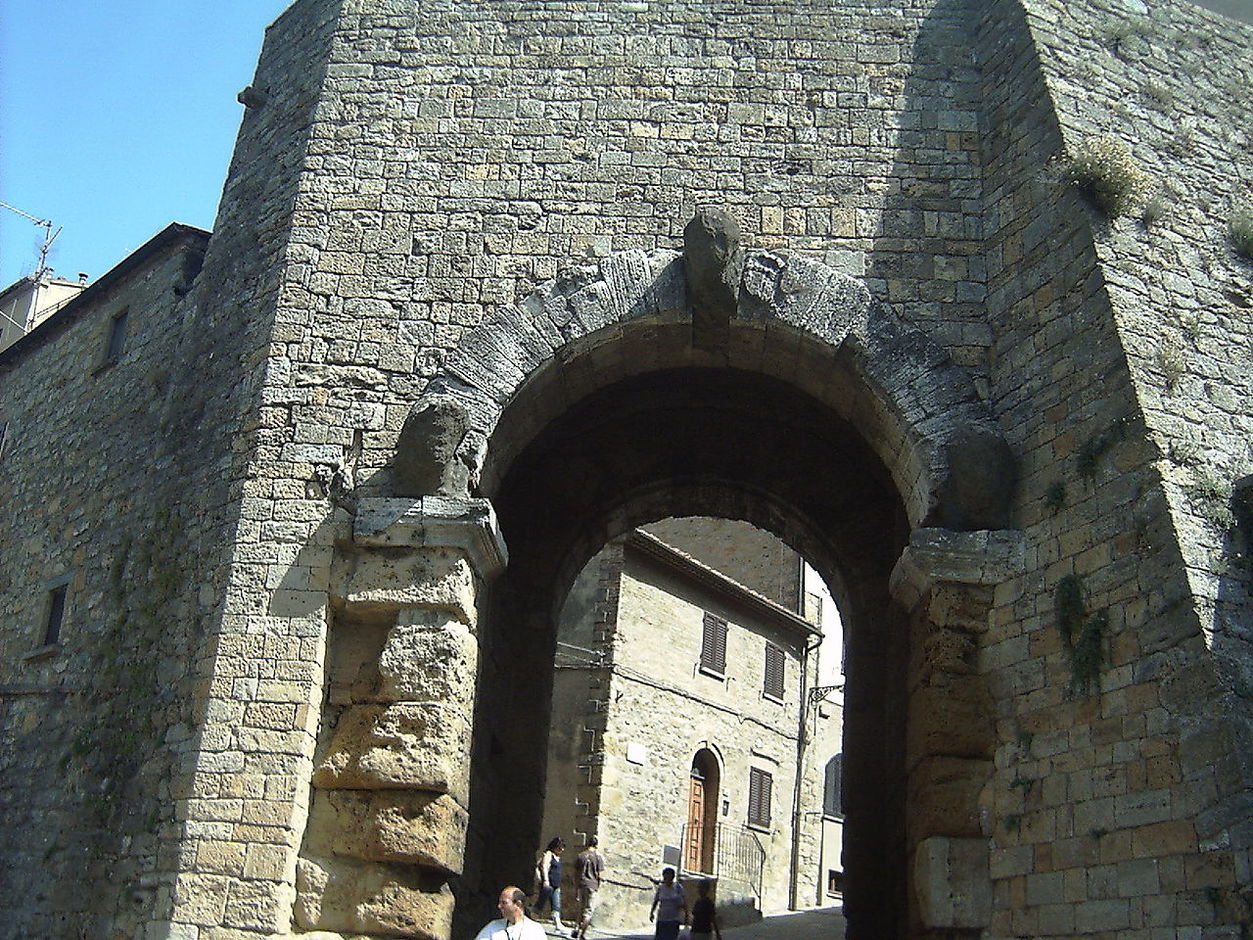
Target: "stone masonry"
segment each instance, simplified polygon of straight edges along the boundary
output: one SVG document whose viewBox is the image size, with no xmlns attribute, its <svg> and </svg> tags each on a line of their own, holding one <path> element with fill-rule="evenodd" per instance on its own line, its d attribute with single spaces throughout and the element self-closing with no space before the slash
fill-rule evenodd
<svg viewBox="0 0 1253 940">
<path fill-rule="evenodd" d="M 1253 882 L 1253 621 L 1250 600 L 1251 262 L 1237 252 L 1227 226 L 1253 199 L 1249 106 L 1253 29 L 1173 0 L 951 0 L 662 3 L 638 0 L 298 0 L 267 32 L 213 236 L 173 226 L 0 357 L 0 546 L 0 938 L 472 937 L 501 884 L 527 877 L 538 833 L 557 612 L 575 573 L 609 540 L 663 517 L 701 515 L 750 521 L 803 553 L 832 587 L 847 629 L 844 853 L 850 937 L 1238 937 L 1249 930 Z M 1141 201 L 1112 219 L 1066 180 L 1071 159 L 1097 145 L 1126 149 Z M 124 311 L 122 354 L 103 355 Z"/>
<path fill-rule="evenodd" d="M 721 852 L 709 849 L 707 869 L 682 855 L 667 864 L 718 875 L 717 898 L 727 924 L 738 914 L 786 910 L 793 890 L 814 898 L 819 869 L 815 861 L 792 877 L 792 854 L 801 840 L 816 841 L 816 811 L 821 805 L 821 768 L 797 747 L 801 700 L 814 685 L 816 630 L 793 611 L 769 601 L 654 536 L 659 532 L 709 557 L 732 562 L 744 555 L 743 568 L 796 599 L 801 566 L 795 554 L 757 529 L 714 519 L 665 520 L 598 552 L 575 581 L 559 622 L 552 727 L 544 804 L 544 839 L 561 834 L 578 850 L 590 834 L 599 837 L 610 873 L 599 923 L 644 926 L 665 845 L 683 851 L 694 757 L 703 750 L 711 762 L 703 788 L 709 846 L 722 839 Z M 726 619 L 725 667 L 718 675 L 700 668 L 705 612 Z M 747 819 L 749 767 L 772 774 L 770 824 L 751 827 Z M 782 695 L 767 697 L 762 686 L 765 643 L 775 645 L 782 661 Z M 819 780 L 798 811 L 795 795 L 797 767 Z M 572 883 L 565 895 L 574 909 Z"/>
</svg>

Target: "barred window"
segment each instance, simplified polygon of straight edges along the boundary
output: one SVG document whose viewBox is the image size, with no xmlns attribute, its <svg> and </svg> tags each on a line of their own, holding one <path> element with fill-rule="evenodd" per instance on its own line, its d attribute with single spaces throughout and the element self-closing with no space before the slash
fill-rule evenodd
<svg viewBox="0 0 1253 940">
<path fill-rule="evenodd" d="M 768 642 L 765 647 L 764 676 L 763 689 L 765 696 L 782 701 L 784 693 L 784 683 L 785 655 L 783 650 L 774 644 Z"/>
<path fill-rule="evenodd" d="M 726 620 L 706 612 L 704 616 L 700 664 L 701 669 L 721 676 L 726 672 L 726 645 L 728 625 Z"/>
<path fill-rule="evenodd" d="M 750 768 L 749 788 L 748 825 L 764 828 L 770 827 L 772 794 L 772 776 L 769 772 L 756 768 Z"/>
</svg>

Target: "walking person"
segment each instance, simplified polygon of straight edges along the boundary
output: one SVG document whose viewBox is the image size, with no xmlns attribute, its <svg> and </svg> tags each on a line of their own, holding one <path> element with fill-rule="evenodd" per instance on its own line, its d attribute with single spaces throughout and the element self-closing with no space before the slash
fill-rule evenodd
<svg viewBox="0 0 1253 940">
<path fill-rule="evenodd" d="M 699 896 L 692 906 L 691 940 L 710 940 L 711 936 L 718 940 L 722 940 L 722 936 L 717 919 L 715 905 L 709 895 L 711 885 L 709 879 L 702 879 L 698 884 L 698 892 Z"/>
<path fill-rule="evenodd" d="M 554 837 L 548 844 L 537 865 L 538 887 L 538 898 L 533 911 L 539 918 L 546 904 L 551 912 L 553 923 L 559 936 L 572 937 L 575 933 L 562 924 L 560 913 L 561 903 L 561 885 L 563 874 L 563 864 L 560 857 L 567 844 L 559 837 Z"/>
<path fill-rule="evenodd" d="M 656 917 L 655 940 L 677 940 L 681 924 L 686 922 L 688 912 L 685 890 L 675 882 L 675 869 L 667 866 L 662 873 L 662 882 L 656 886 L 650 913 L 650 922 Z"/>
<path fill-rule="evenodd" d="M 476 935 L 475 940 L 547 940 L 543 927 L 526 916 L 525 911 L 526 894 L 521 888 L 514 886 L 506 886 L 500 894 L 497 907 L 502 917 L 491 921 Z"/>
<path fill-rule="evenodd" d="M 588 840 L 586 849 L 576 857 L 576 899 L 581 903 L 581 920 L 574 936 L 586 940 L 598 903 L 598 894 L 604 874 L 604 861 L 598 849 L 598 838 L 592 835 Z"/>
</svg>

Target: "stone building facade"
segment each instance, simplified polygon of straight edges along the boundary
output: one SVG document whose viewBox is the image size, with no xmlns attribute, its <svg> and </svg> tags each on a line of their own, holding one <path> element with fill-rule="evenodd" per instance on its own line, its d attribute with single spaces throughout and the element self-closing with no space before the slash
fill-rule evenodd
<svg viewBox="0 0 1253 940">
<path fill-rule="evenodd" d="M 547 723 L 515 705 L 550 700 L 556 614 L 575 573 L 607 541 L 658 518 L 697 514 L 749 521 L 802 551 L 834 589 L 846 625 L 845 904 L 851 937 L 1234 937 L 1249 926 L 1253 800 L 1249 570 L 1250 269 L 1227 229 L 1250 198 L 1250 28 L 1171 0 L 945 0 L 724 3 L 298 0 L 268 31 L 212 238 L 177 229 L 113 282 L 120 308 L 99 282 L 0 357 L 0 420 L 14 429 L 0 457 L 2 825 L 0 936 L 230 940 L 291 935 L 465 937 L 490 913 L 490 896 L 532 858 Z M 1122 142 L 1160 198 L 1109 220 L 1059 170 L 1106 138 Z M 122 307 L 132 345 L 110 366 L 98 350 Z"/>
<path fill-rule="evenodd" d="M 796 898 L 815 898 L 820 875 L 817 859 L 800 860 L 800 839 L 810 846 L 820 841 L 821 762 L 799 746 L 809 712 L 801 709 L 815 685 L 819 630 L 791 609 L 744 586 L 652 535 L 656 530 L 729 561 L 797 604 L 801 577 L 800 557 L 753 527 L 716 520 L 671 520 L 616 540 L 595 555 L 573 584 L 559 620 L 542 833 L 566 837 L 572 858 L 591 835 L 598 836 L 609 872 L 597 923 L 646 926 L 653 888 L 664 864 L 674 867 L 682 880 L 714 877 L 725 924 L 764 911 L 788 910 Z M 803 800 L 799 775 L 810 777 Z"/>
</svg>

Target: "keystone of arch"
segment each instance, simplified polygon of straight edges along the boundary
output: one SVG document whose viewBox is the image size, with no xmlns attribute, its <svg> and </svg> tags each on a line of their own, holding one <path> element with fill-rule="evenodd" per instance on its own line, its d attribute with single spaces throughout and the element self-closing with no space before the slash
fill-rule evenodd
<svg viewBox="0 0 1253 940">
<path fill-rule="evenodd" d="M 413 406 L 401 434 L 394 467 L 398 492 L 405 496 L 441 495 L 464 499 L 477 492 L 490 445 L 505 410 L 545 369 L 558 369 L 557 393 L 568 405 L 595 388 L 652 369 L 708 364 L 771 373 L 820 397 L 861 430 L 895 478 L 912 525 L 964 530 L 1006 528 L 1017 471 L 1011 450 L 972 381 L 939 344 L 872 297 L 864 284 L 817 261 L 779 252 L 744 253 L 735 242 L 706 253 L 705 263 L 723 267 L 693 272 L 694 246 L 689 237 L 688 252 L 627 250 L 572 270 L 467 331 Z M 686 328 L 687 343 L 648 341 L 660 331 Z M 546 420 L 540 408 L 511 411 L 509 421 Z"/>
</svg>

